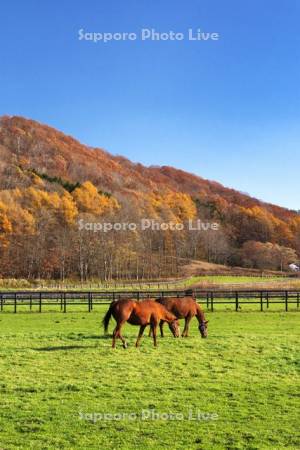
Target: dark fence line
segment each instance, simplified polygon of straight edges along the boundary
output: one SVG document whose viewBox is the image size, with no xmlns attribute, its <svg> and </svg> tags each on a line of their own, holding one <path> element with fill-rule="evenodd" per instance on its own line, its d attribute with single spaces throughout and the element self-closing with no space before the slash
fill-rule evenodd
<svg viewBox="0 0 300 450">
<path fill-rule="evenodd" d="M 79 292 L 69 291 L 47 291 L 43 292 L 31 291 L 0 292 L 0 312 L 7 311 L 17 313 L 20 306 L 27 306 L 30 311 L 36 310 L 40 312 L 47 306 L 56 306 L 61 312 L 67 312 L 68 307 L 74 305 L 84 305 L 90 313 L 95 305 L 107 304 L 121 298 L 134 298 L 137 300 L 142 300 L 147 298 L 168 297 L 184 297 L 186 293 L 182 290 L 154 291 L 109 291 L 99 292 L 93 291 L 87 292 L 83 291 Z M 300 290 L 240 290 L 236 291 L 228 290 L 218 290 L 214 291 L 208 290 L 194 290 L 198 302 L 212 312 L 214 311 L 217 305 L 234 305 L 236 311 L 239 311 L 243 305 L 258 305 L 261 311 L 268 309 L 271 304 L 282 304 L 285 310 L 288 311 L 290 305 L 294 305 L 299 309 L 300 299 Z"/>
</svg>

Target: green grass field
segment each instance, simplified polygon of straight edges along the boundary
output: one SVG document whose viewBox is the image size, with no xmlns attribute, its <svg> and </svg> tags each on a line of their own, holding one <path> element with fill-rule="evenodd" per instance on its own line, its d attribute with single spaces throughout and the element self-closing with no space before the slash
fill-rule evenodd
<svg viewBox="0 0 300 450">
<path fill-rule="evenodd" d="M 226 276 L 222 275 L 202 275 L 204 276 L 193 277 L 189 280 L 190 284 L 194 284 L 196 282 L 206 281 L 218 284 L 225 284 L 223 285 L 229 284 L 240 283 L 238 284 L 249 283 L 264 282 L 285 281 L 287 278 L 275 276 L 271 277 L 271 276 L 267 277 L 261 276 L 234 276 L 230 275 Z"/>
<path fill-rule="evenodd" d="M 145 336 L 139 349 L 133 348 L 138 328 L 129 325 L 123 330 L 130 346 L 126 351 L 120 346 L 115 350 L 111 350 L 111 340 L 100 335 L 100 324 L 106 305 L 91 313 L 78 312 L 58 313 L 1 313 L 0 318 L 0 388 L 1 392 L 0 433 L 0 449 L 106 449 L 156 449 L 160 448 L 185 449 L 297 449 L 300 445 L 297 435 L 299 427 L 299 355 L 300 315 L 296 312 L 215 312 L 206 315 L 210 319 L 208 340 L 199 339 L 196 320 L 192 322 L 191 338 L 175 339 L 170 336 L 159 340 L 159 347 L 154 349 L 150 338 Z M 111 416 L 99 418 L 104 414 L 124 414 L 111 420 Z"/>
</svg>

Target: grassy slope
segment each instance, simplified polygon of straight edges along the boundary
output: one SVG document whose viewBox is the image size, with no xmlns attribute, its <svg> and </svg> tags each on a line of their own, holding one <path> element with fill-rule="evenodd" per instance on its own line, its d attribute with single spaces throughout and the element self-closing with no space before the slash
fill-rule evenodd
<svg viewBox="0 0 300 450">
<path fill-rule="evenodd" d="M 208 340 L 200 340 L 194 320 L 190 338 L 176 340 L 170 337 L 160 340 L 158 349 L 153 349 L 151 339 L 145 336 L 140 349 L 135 349 L 133 345 L 138 328 L 129 326 L 124 330 L 131 348 L 124 350 L 120 347 L 114 351 L 110 349 L 111 339 L 98 338 L 103 307 L 99 307 L 99 313 L 82 313 L 0 314 L 0 387 L 1 393 L 0 436 L 0 448 L 51 449 L 59 448 L 76 449 L 152 449 L 163 448 L 186 449 L 297 449 L 300 444 L 296 439 L 297 421 L 297 368 L 297 353 L 300 331 L 298 314 L 293 312 L 243 313 L 217 312 L 208 315 L 210 320 L 210 331 Z M 93 422 L 79 419 L 79 413 L 132 412 L 138 413 L 150 407 L 158 411 L 188 414 L 189 410 L 217 413 L 220 419 L 213 421 L 152 421 L 134 420 Z"/>
</svg>

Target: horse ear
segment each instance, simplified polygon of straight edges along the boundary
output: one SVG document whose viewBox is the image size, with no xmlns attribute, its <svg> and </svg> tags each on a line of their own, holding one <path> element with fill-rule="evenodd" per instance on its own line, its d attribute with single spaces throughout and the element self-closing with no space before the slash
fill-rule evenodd
<svg viewBox="0 0 300 450">
<path fill-rule="evenodd" d="M 209 323 L 209 320 L 208 320 L 204 322 L 206 323 L 205 324 Z"/>
</svg>

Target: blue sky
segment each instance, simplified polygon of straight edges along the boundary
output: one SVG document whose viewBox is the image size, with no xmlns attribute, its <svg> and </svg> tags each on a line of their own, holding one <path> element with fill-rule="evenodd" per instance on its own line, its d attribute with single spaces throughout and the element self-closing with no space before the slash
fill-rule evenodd
<svg viewBox="0 0 300 450">
<path fill-rule="evenodd" d="M 43 2 L 36 0 L 12 1 L 2 3 L 0 35 L 0 114 L 21 115 L 53 126 L 89 145 L 102 147 L 114 154 L 119 154 L 148 165 L 172 165 L 214 180 L 267 201 L 300 210 L 299 194 L 300 140 L 300 35 L 299 31 L 300 5 L 299 0 L 191 0 L 184 2 L 180 0 L 125 0 L 75 2 L 70 0 Z M 221 34 L 219 41 L 195 42 L 185 39 L 181 41 L 116 41 L 107 43 L 78 41 L 78 29 L 88 32 L 133 32 L 139 35 L 141 28 L 152 28 L 161 32 L 173 31 L 186 33 L 189 28 Z"/>
</svg>

